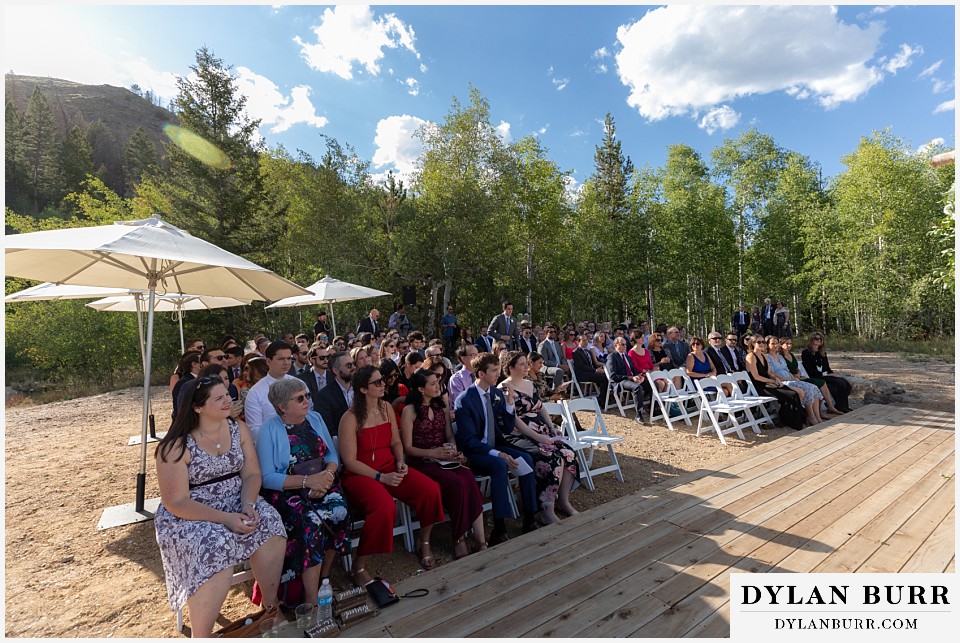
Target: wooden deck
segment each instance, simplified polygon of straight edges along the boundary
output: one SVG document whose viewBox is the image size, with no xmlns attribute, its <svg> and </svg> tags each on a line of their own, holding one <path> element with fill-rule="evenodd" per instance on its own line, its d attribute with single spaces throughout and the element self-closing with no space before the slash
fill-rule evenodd
<svg viewBox="0 0 960 643">
<path fill-rule="evenodd" d="M 729 637 L 729 572 L 941 572 L 954 570 L 954 416 L 950 413 L 871 405 L 816 427 L 780 437 L 768 448 L 749 453 L 716 470 L 699 470 L 585 512 L 557 524 L 396 584 L 399 595 L 422 586 L 430 590 L 428 597 L 404 599 L 369 620 L 344 631 L 344 637 L 620 637 Z M 612 476 L 601 476 L 598 484 L 618 484 Z"/>
</svg>

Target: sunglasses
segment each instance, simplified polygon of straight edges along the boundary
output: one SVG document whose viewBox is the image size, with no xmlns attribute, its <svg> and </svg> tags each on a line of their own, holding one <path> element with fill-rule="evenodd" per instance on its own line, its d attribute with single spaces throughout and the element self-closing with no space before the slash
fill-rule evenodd
<svg viewBox="0 0 960 643">
<path fill-rule="evenodd" d="M 372 380 L 368 381 L 368 386 L 379 385 L 384 385 L 384 379 L 381 377 L 380 379 Z"/>
<path fill-rule="evenodd" d="M 226 360 L 226 356 L 224 355 L 221 355 L 217 356 L 212 356 L 211 359 L 219 361 L 224 361 Z"/>
<path fill-rule="evenodd" d="M 308 355 L 308 351 L 300 351 L 298 354 L 302 356 L 304 356 Z"/>
<path fill-rule="evenodd" d="M 308 395 L 304 394 L 300 394 L 300 395 L 291 398 L 291 401 L 298 403 L 302 403 L 307 400 Z"/>
</svg>

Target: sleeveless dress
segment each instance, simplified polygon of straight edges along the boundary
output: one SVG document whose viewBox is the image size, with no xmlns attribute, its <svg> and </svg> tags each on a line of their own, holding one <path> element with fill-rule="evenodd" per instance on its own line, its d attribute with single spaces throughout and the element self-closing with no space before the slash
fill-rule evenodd
<svg viewBox="0 0 960 643">
<path fill-rule="evenodd" d="M 513 446 L 523 450 L 533 456 L 534 463 L 533 467 L 537 484 L 538 498 L 541 503 L 554 503 L 559 493 L 559 486 L 563 467 L 571 473 L 575 482 L 579 480 L 579 469 L 575 452 L 571 447 L 561 441 L 550 444 L 538 444 L 515 430 L 503 437 Z M 520 419 L 536 432 L 553 437 L 557 435 L 551 431 L 538 412 L 543 405 L 535 389 L 532 397 L 515 389 L 516 398 L 515 411 Z"/>
<path fill-rule="evenodd" d="M 788 359 L 784 356 L 788 369 L 790 373 L 800 377 L 804 376 L 803 375 L 800 370 L 800 365 L 795 355 L 790 352 L 791 359 Z M 814 378 L 807 376 L 803 380 L 819 388 L 825 384 L 826 380 Z"/>
<path fill-rule="evenodd" d="M 693 358 L 694 365 L 693 366 L 693 372 L 709 376 L 711 369 L 711 364 L 709 359 L 706 355 L 702 363 L 692 351 L 690 354 Z M 715 391 L 716 387 L 711 386 L 705 388 L 706 391 Z M 697 378 L 691 378 L 692 381 Z"/>
<path fill-rule="evenodd" d="M 806 406 L 813 400 L 823 401 L 823 396 L 821 391 L 815 386 L 807 382 L 804 382 L 792 377 L 785 360 L 782 356 L 775 354 L 767 354 L 768 369 L 780 377 L 789 380 L 785 383 L 791 387 L 798 388 L 803 391 L 804 396 L 803 405 Z"/>
<path fill-rule="evenodd" d="M 419 471 L 438 483 L 441 493 L 443 506 L 450 518 L 453 540 L 458 540 L 471 529 L 472 524 L 483 512 L 483 498 L 473 473 L 466 465 L 455 469 L 443 469 L 435 460 L 416 457 L 410 457 L 410 467 Z M 440 447 L 446 442 L 446 425 L 445 410 L 433 406 L 433 421 L 429 417 L 429 406 L 421 405 L 413 424 L 412 445 L 417 448 L 428 449 Z"/>
<path fill-rule="evenodd" d="M 286 538 L 286 532 L 277 511 L 261 497 L 256 500 L 256 510 L 260 519 L 257 528 L 249 534 L 236 534 L 221 524 L 203 520 L 186 520 L 174 516 L 161 503 L 155 517 L 155 528 L 165 576 L 169 603 L 173 611 L 181 609 L 201 585 L 223 570 L 244 562 L 262 545 L 275 534 Z M 238 423 L 228 419 L 231 443 L 229 451 L 219 456 L 213 456 L 202 450 L 190 434 L 186 436 L 186 449 L 191 458 L 187 466 L 190 485 L 198 485 L 190 490 L 190 498 L 218 510 L 234 513 L 241 512 L 241 478 L 237 475 L 214 482 L 208 482 L 230 474 L 239 474 L 244 464 Z"/>
<path fill-rule="evenodd" d="M 371 477 L 345 470 L 341 477 L 343 488 L 351 505 L 356 511 L 354 518 L 364 520 L 357 552 L 359 556 L 392 552 L 393 546 L 393 528 L 396 516 L 395 498 L 415 509 L 420 524 L 433 524 L 444 520 L 441 493 L 438 484 L 411 466 L 402 481 L 397 487 L 389 486 Z M 381 473 L 395 472 L 397 467 L 395 457 L 391 448 L 392 430 L 390 421 L 362 429 L 357 432 L 357 460 Z"/>
<path fill-rule="evenodd" d="M 350 540 L 349 535 L 350 515 L 339 481 L 335 481 L 324 497 L 316 499 L 304 498 L 298 489 L 283 490 L 261 489 L 261 495 L 278 511 L 288 535 L 281 578 L 281 583 L 286 583 L 301 575 L 305 569 L 321 564 L 325 550 L 334 549 L 342 558 L 350 554 Z M 294 464 L 325 456 L 329 448 L 312 429 L 308 421 L 304 421 L 298 425 L 285 425 L 290 446 L 290 464 L 286 475 L 293 475 Z"/>
</svg>

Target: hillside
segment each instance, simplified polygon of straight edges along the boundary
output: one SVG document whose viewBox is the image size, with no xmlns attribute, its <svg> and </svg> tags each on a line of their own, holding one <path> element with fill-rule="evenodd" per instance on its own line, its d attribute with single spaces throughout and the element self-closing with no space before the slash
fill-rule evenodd
<svg viewBox="0 0 960 643">
<path fill-rule="evenodd" d="M 141 126 L 159 144 L 163 138 L 161 127 L 165 122 L 177 123 L 177 117 L 165 108 L 155 105 L 127 89 L 108 85 L 86 85 L 65 80 L 46 77 L 26 76 L 7 73 L 5 77 L 5 100 L 12 100 L 22 115 L 25 110 L 27 103 L 36 86 L 46 96 L 63 134 L 77 124 L 87 125 L 100 121 L 121 145 Z"/>
</svg>

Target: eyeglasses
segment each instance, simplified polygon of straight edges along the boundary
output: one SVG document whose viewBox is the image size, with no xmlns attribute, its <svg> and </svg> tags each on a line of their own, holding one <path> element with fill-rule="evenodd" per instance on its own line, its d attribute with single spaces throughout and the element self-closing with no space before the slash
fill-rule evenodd
<svg viewBox="0 0 960 643">
<path fill-rule="evenodd" d="M 381 376 L 381 378 L 376 380 L 371 380 L 368 382 L 368 386 L 379 385 L 385 385 L 384 380 Z"/>
<path fill-rule="evenodd" d="M 219 355 L 217 356 L 211 356 L 211 358 L 209 359 L 220 361 L 225 361 L 227 356 L 223 355 Z"/>
<path fill-rule="evenodd" d="M 294 402 L 298 403 L 302 403 L 307 400 L 307 394 L 301 394 L 299 395 L 291 398 L 291 401 Z"/>
</svg>

